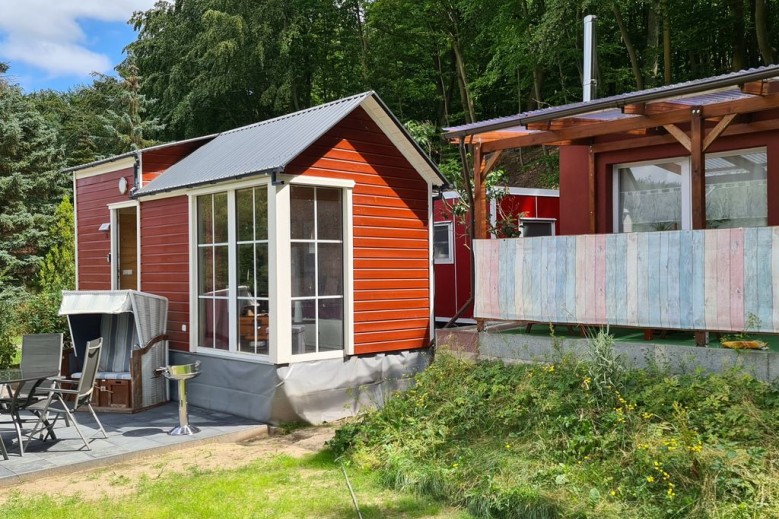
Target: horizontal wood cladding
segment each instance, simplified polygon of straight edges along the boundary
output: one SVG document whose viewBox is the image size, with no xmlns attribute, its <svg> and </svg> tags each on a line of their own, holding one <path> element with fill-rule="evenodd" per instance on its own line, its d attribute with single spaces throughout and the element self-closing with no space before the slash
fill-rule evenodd
<svg viewBox="0 0 779 519">
<path fill-rule="evenodd" d="M 110 222 L 109 204 L 128 201 L 128 196 L 120 194 L 118 188 L 120 178 L 124 177 L 128 181 L 128 185 L 132 185 L 134 173 L 133 168 L 126 168 L 98 175 L 77 179 L 75 183 L 75 208 L 77 231 L 76 237 L 77 249 L 78 290 L 111 290 L 111 266 L 108 260 L 111 246 L 111 232 L 99 230 L 100 226 Z"/>
<path fill-rule="evenodd" d="M 419 348 L 429 346 L 430 310 L 429 236 L 428 211 L 430 202 L 427 184 L 366 112 L 359 108 L 306 150 L 286 169 L 286 173 L 351 180 L 355 182 L 352 199 L 353 211 L 354 301 L 355 352 L 359 354 Z"/>
<path fill-rule="evenodd" d="M 359 355 L 380 352 L 400 351 L 427 347 L 430 342 L 429 332 L 424 335 L 414 339 L 397 339 L 393 338 L 383 341 L 371 341 L 372 336 L 366 337 L 360 337 L 355 333 L 355 353 Z M 386 332 L 383 338 L 388 339 L 392 335 Z"/>
<path fill-rule="evenodd" d="M 171 166 L 203 145 L 211 140 L 209 139 L 203 139 L 195 142 L 181 143 L 152 150 L 143 152 L 141 161 L 142 167 L 142 186 L 144 186 L 156 178 Z"/>
<path fill-rule="evenodd" d="M 142 245 L 141 250 L 141 284 L 142 290 L 167 297 L 169 301 L 168 328 L 171 348 L 184 351 L 189 349 L 189 332 L 182 332 L 182 326 L 189 326 L 189 232 L 188 201 L 186 196 L 155 200 L 144 201 L 141 206 Z"/>
</svg>

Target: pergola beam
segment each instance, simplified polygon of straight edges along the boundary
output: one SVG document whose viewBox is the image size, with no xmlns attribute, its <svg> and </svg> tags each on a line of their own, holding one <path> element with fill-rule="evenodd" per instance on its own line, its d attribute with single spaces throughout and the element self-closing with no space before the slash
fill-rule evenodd
<svg viewBox="0 0 779 519">
<path fill-rule="evenodd" d="M 517 135 L 496 140 L 482 140 L 482 151 L 486 153 L 497 150 L 546 144 L 600 136 L 688 122 L 691 107 L 675 104 L 682 107 L 654 114 L 633 116 L 591 124 L 577 125 L 556 130 L 542 131 Z M 755 96 L 701 106 L 702 119 L 749 113 L 779 108 L 779 93 L 761 96 Z"/>
</svg>

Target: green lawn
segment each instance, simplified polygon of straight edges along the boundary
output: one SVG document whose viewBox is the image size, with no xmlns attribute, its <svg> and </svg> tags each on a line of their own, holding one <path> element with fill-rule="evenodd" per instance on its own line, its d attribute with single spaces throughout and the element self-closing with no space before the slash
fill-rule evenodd
<svg viewBox="0 0 779 519">
<path fill-rule="evenodd" d="M 150 518 L 175 518 L 184 517 L 207 518 L 340 518 L 357 517 L 340 465 L 335 463 L 331 452 L 327 450 L 301 458 L 281 455 L 255 462 L 241 469 L 217 471 L 192 471 L 184 475 L 172 475 L 164 478 L 143 480 L 138 491 L 128 490 L 128 495 L 121 499 L 84 500 L 80 498 L 31 498 L 17 494 L 0 508 L 0 517 L 20 519 L 67 518 L 89 519 Z M 432 499 L 387 489 L 381 486 L 376 476 L 363 470 L 348 468 L 347 472 L 364 518 L 428 518 L 464 519 L 472 516 L 464 512 L 444 506 Z M 126 485 L 120 478 L 104 481 L 106 485 Z"/>
</svg>

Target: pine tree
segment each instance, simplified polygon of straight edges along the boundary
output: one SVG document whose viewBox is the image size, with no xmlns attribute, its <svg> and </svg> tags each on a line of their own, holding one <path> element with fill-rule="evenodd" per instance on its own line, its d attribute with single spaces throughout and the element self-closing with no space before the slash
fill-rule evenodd
<svg viewBox="0 0 779 519">
<path fill-rule="evenodd" d="M 5 275 L 2 290 L 27 286 L 34 278 L 42 257 L 49 248 L 52 242 L 48 232 L 57 205 L 69 187 L 68 176 L 60 172 L 63 162 L 63 153 L 58 144 L 56 133 L 52 126 L 37 110 L 33 102 L 23 94 L 18 86 L 11 84 L 0 74 L 0 270 Z"/>
</svg>

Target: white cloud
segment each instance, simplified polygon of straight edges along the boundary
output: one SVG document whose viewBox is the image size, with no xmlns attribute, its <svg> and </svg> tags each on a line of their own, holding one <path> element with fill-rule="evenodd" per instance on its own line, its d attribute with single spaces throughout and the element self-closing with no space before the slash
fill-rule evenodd
<svg viewBox="0 0 779 519">
<path fill-rule="evenodd" d="M 91 71 L 108 72 L 114 65 L 107 55 L 89 49 L 90 38 L 79 25 L 80 20 L 126 23 L 134 11 L 150 9 L 156 0 L 0 0 L 0 58 L 12 62 L 21 62 L 39 69 L 50 77 L 73 76 L 86 77 Z"/>
</svg>

